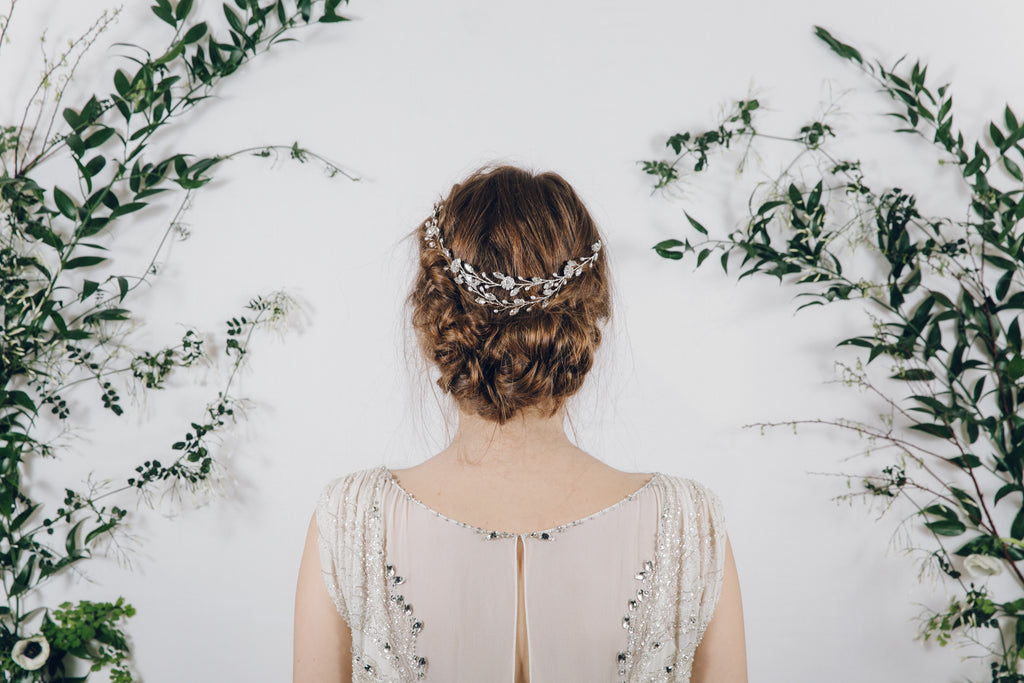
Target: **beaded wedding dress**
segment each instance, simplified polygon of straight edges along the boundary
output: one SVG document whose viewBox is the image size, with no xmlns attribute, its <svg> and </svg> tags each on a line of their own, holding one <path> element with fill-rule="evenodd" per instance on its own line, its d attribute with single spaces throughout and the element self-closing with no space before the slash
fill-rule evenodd
<svg viewBox="0 0 1024 683">
<path fill-rule="evenodd" d="M 320 559 L 329 595 L 352 631 L 353 681 L 511 682 L 513 678 L 518 592 L 517 546 L 521 538 L 530 683 L 689 681 L 694 651 L 714 611 L 722 585 L 726 534 L 720 502 L 713 492 L 694 481 L 657 473 L 641 488 L 610 507 L 569 524 L 525 534 L 486 530 L 444 517 L 405 492 L 385 467 L 357 471 L 328 484 L 317 503 Z"/>
</svg>

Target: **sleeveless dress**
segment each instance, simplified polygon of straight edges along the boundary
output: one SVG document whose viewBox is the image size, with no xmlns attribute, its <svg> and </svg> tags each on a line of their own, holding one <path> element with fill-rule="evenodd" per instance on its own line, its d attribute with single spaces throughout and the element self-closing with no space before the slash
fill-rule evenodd
<svg viewBox="0 0 1024 683">
<path fill-rule="evenodd" d="M 321 565 L 328 594 L 352 631 L 353 680 L 360 682 L 509 682 L 513 681 L 518 597 L 517 544 L 521 538 L 530 683 L 690 681 L 693 654 L 712 616 L 721 590 L 726 539 L 723 514 L 718 496 L 695 481 L 656 472 L 643 487 L 611 506 L 582 519 L 546 530 L 520 534 L 478 528 L 440 515 L 402 489 L 385 466 L 354 472 L 329 483 L 318 500 L 316 514 Z"/>
</svg>

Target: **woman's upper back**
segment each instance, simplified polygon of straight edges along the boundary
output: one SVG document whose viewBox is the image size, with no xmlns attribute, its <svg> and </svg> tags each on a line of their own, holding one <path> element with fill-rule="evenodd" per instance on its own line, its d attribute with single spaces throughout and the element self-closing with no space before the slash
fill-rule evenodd
<svg viewBox="0 0 1024 683">
<path fill-rule="evenodd" d="M 554 527 L 589 516 L 628 497 L 648 482 L 653 474 L 619 471 L 568 442 L 563 434 L 538 442 L 514 441 L 514 448 L 503 450 L 493 443 L 488 449 L 468 438 L 462 438 L 470 419 L 464 416 L 460 421 L 460 431 L 452 445 L 433 457 L 411 468 L 391 470 L 393 480 L 412 497 L 445 516 L 479 527 L 521 533 Z M 536 431 L 551 427 L 537 422 Z M 477 455 L 472 459 L 465 454 L 467 450 Z M 458 449 L 453 444 L 469 441 Z"/>
<path fill-rule="evenodd" d="M 698 483 L 657 473 L 624 497 L 588 515 L 551 527 L 478 526 L 444 515 L 406 491 L 385 467 L 356 472 L 331 483 L 320 498 L 317 513 L 322 565 L 329 594 L 353 632 L 354 680 L 513 681 L 517 642 L 525 633 L 529 681 L 688 680 L 693 652 L 713 612 L 720 588 L 725 544 L 724 522 L 717 497 Z"/>
</svg>

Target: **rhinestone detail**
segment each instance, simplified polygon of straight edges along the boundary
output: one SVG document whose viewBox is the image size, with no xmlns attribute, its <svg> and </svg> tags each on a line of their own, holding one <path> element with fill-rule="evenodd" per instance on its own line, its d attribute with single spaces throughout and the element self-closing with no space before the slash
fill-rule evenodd
<svg viewBox="0 0 1024 683">
<path fill-rule="evenodd" d="M 553 540 L 556 534 L 608 513 L 629 502 L 651 487 L 652 482 L 660 475 L 656 472 L 643 486 L 611 505 L 583 518 L 544 530 L 519 533 L 503 531 L 489 530 L 452 519 L 436 511 L 405 490 L 398 482 L 388 468 L 383 466 L 379 468 L 388 482 L 392 484 L 407 500 L 437 517 L 445 521 L 473 531 L 486 540 L 491 540 L 524 537 L 546 541 Z"/>
</svg>

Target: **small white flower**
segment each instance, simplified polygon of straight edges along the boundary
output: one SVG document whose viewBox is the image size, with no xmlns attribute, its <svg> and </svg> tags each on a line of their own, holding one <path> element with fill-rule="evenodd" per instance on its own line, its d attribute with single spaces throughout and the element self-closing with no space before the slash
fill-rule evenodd
<svg viewBox="0 0 1024 683">
<path fill-rule="evenodd" d="M 974 577 L 979 578 L 998 574 L 1002 572 L 1002 561 L 994 557 L 978 554 L 970 554 L 964 561 L 964 568 Z"/>
<path fill-rule="evenodd" d="M 592 251 L 596 253 L 600 250 L 601 246 L 602 246 L 600 241 L 597 241 L 591 245 Z"/>
<path fill-rule="evenodd" d="M 461 259 L 457 258 L 452 261 L 451 265 L 451 269 L 456 272 L 460 270 L 461 264 Z"/>
<path fill-rule="evenodd" d="M 510 276 L 505 276 L 501 281 L 501 285 L 503 289 L 507 290 L 511 290 L 515 285 L 515 280 Z"/>
<path fill-rule="evenodd" d="M 17 665 L 26 670 L 31 671 L 39 669 L 45 664 L 50 652 L 50 645 L 44 636 L 40 634 L 16 642 L 11 653 L 11 658 Z"/>
<path fill-rule="evenodd" d="M 565 265 L 563 271 L 563 278 L 571 278 L 576 268 L 576 264 L 575 260 L 569 260 Z"/>
</svg>

